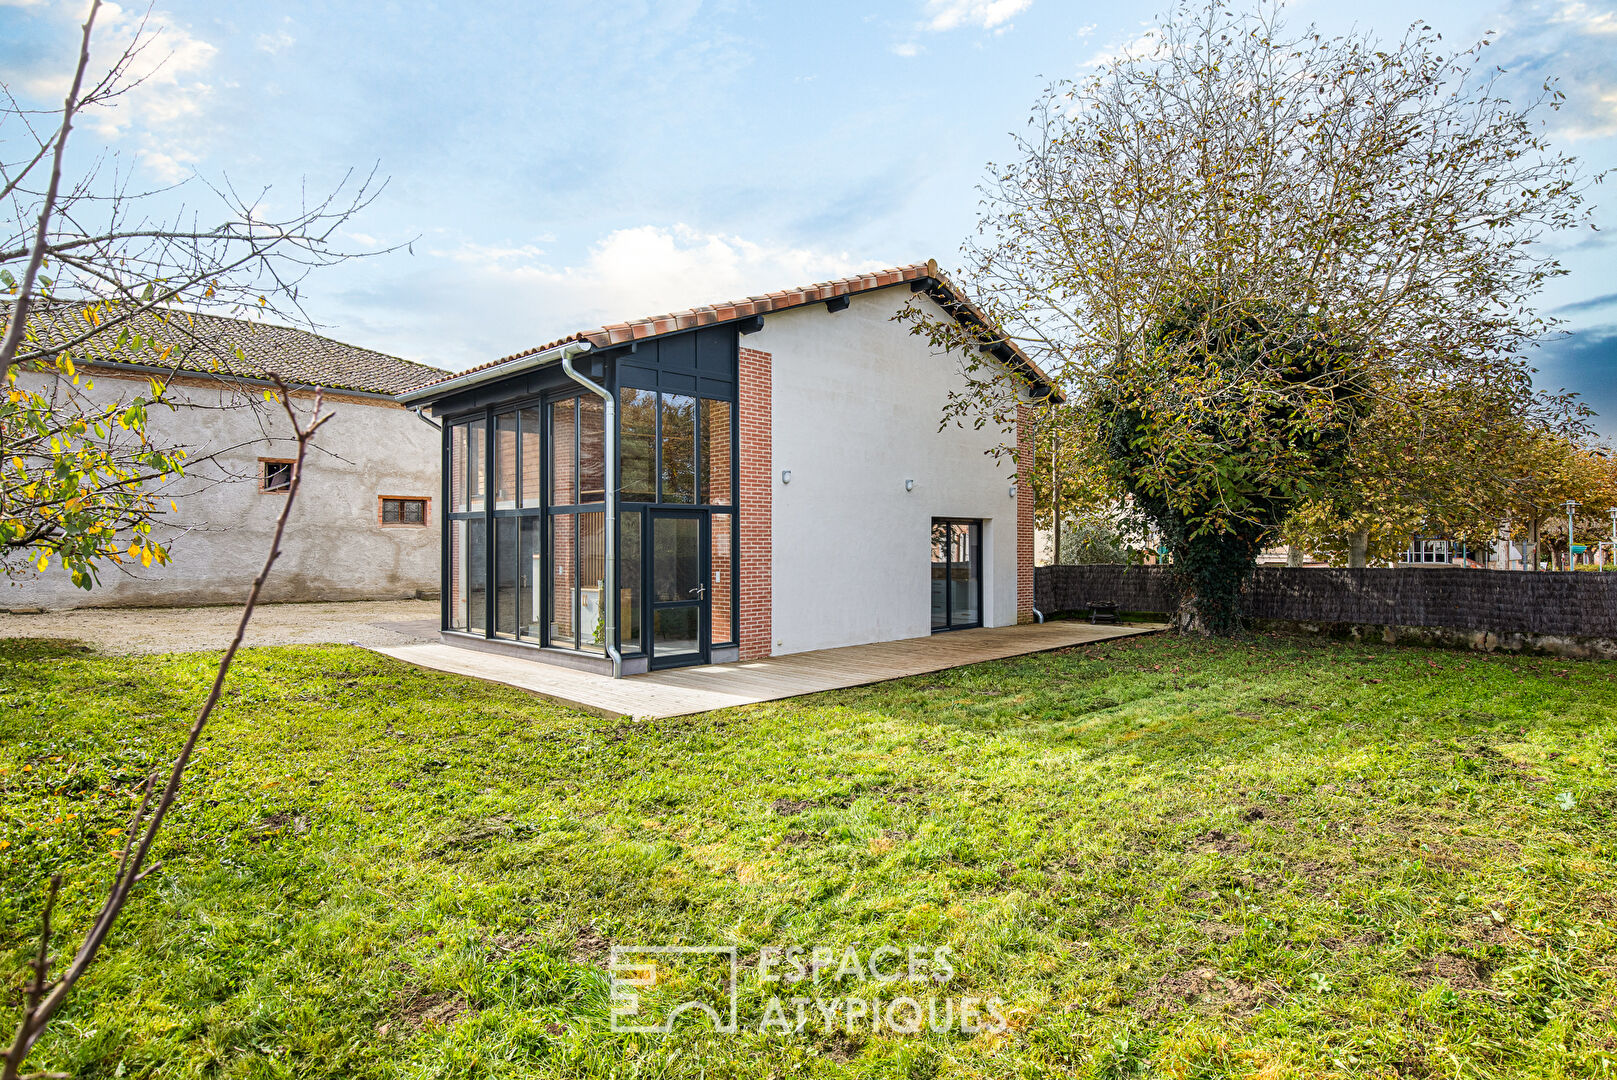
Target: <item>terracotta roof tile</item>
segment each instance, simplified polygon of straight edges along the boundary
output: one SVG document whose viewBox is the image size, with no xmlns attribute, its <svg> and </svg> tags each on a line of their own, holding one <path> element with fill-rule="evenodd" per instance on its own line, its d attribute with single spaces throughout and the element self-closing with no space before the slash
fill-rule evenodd
<svg viewBox="0 0 1617 1080">
<path fill-rule="evenodd" d="M 450 376 L 443 370 L 285 326 L 206 314 L 172 312 L 162 319 L 154 312 L 143 312 L 92 337 L 71 351 L 80 363 L 126 363 L 203 374 L 219 374 L 262 380 L 272 373 L 291 384 L 394 395 L 418 389 Z M 86 327 L 76 306 L 53 309 L 53 318 L 37 311 L 30 316 L 32 328 L 42 344 L 58 344 L 77 338 Z M 142 350 L 114 347 L 116 336 L 123 327 L 144 340 Z"/>
<path fill-rule="evenodd" d="M 572 334 L 439 379 L 445 381 L 525 358 L 569 343 L 586 341 L 598 349 L 685 330 L 723 323 L 901 284 L 931 279 L 954 310 L 955 317 L 988 324 L 980 309 L 944 277 L 933 260 L 748 297 L 742 300 L 724 301 L 675 312 L 610 324 Z M 1053 381 L 1013 342 L 1005 342 L 1017 361 L 1044 385 L 1054 387 Z"/>
</svg>

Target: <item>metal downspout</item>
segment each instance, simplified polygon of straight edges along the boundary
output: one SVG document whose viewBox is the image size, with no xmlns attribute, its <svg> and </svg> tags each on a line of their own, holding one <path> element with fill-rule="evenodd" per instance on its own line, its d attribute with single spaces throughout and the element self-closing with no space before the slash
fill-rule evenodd
<svg viewBox="0 0 1617 1080">
<path fill-rule="evenodd" d="M 604 538 L 605 550 L 603 592 L 606 649 L 612 664 L 612 678 L 622 678 L 622 658 L 617 642 L 617 616 L 620 603 L 617 586 L 618 555 L 616 546 L 618 493 L 617 489 L 618 439 L 615 399 L 608 390 L 577 371 L 572 364 L 573 357 L 589 351 L 591 347 L 588 342 L 580 342 L 563 350 L 561 357 L 561 368 L 570 379 L 601 398 L 604 408 L 604 467 L 606 476 Z"/>
</svg>

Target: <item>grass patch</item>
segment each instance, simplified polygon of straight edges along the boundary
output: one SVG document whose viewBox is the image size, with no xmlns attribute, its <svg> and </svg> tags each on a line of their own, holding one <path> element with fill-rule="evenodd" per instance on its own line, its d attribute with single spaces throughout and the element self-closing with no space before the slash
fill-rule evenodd
<svg viewBox="0 0 1617 1080">
<path fill-rule="evenodd" d="M 657 722 L 604 721 L 481 682 L 428 672 L 345 646 L 245 650 L 159 848 L 163 861 L 30 1065 L 90 1077 L 1400 1076 L 1607 1076 L 1617 1064 L 1617 664 L 1262 637 L 1233 645 L 1155 636 L 1038 655 L 807 698 Z M 47 875 L 66 872 L 60 921 L 75 945 L 98 899 L 141 777 L 166 763 L 210 680 L 213 655 L 98 658 L 61 643 L 0 643 L 0 1022 L 11 1027 Z M 1003 1035 L 847 1033 L 811 1022 L 801 1035 L 758 1033 L 766 986 L 745 977 L 739 988 L 743 1034 L 724 1037 L 684 1022 L 668 1037 L 611 1034 L 605 957 L 611 944 L 734 943 L 748 961 L 775 945 L 950 947 L 956 971 L 939 995 L 1001 997 L 1013 1023 Z M 809 993 L 887 997 L 910 991 L 844 979 Z M 674 1001 L 698 974 L 673 965 L 651 1002 Z"/>
</svg>

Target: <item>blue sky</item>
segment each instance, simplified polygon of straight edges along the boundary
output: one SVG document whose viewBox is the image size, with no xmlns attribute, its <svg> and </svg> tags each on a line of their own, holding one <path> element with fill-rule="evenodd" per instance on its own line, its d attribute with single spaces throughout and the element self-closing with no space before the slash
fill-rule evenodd
<svg viewBox="0 0 1617 1080">
<path fill-rule="evenodd" d="M 447 367 L 461 368 L 588 326 L 934 256 L 947 267 L 976 222 L 977 184 L 987 162 L 1003 157 L 1041 87 L 1139 35 L 1158 6 L 1047 0 L 887 0 L 881 4 L 665 0 L 515 3 L 211 3 L 159 0 L 153 18 L 166 64 L 116 110 L 80 132 L 84 150 L 112 146 L 143 179 L 228 178 L 245 187 L 269 185 L 271 202 L 333 185 L 349 167 L 379 166 L 390 187 L 353 227 L 356 247 L 415 241 L 407 251 L 337 268 L 310 281 L 307 309 L 331 336 Z M 1560 77 L 1569 103 L 1555 124 L 1558 142 L 1596 171 L 1617 164 L 1617 9 L 1610 3 L 1558 0 L 1501 4 L 1367 0 L 1350 5 L 1356 25 L 1395 37 L 1418 15 L 1456 43 L 1499 30 L 1493 57 L 1523 94 L 1549 74 Z M 1617 251 L 1601 232 L 1561 243 L 1570 273 L 1541 298 L 1577 332 L 1538 357 L 1545 384 L 1578 390 L 1601 410 L 1604 431 L 1617 436 Z M 82 0 L 0 0 L 0 73 L 22 98 L 52 104 L 71 64 Z M 1304 1 L 1290 6 L 1289 21 L 1347 30 L 1346 5 Z M 107 49 L 142 9 L 112 7 L 105 18 Z M 1595 202 L 1617 204 L 1617 177 L 1594 192 Z"/>
</svg>

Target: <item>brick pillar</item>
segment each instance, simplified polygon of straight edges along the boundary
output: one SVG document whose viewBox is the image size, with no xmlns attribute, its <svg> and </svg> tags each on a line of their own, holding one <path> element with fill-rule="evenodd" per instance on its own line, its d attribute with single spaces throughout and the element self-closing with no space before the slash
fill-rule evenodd
<svg viewBox="0 0 1617 1080">
<path fill-rule="evenodd" d="M 772 354 L 742 347 L 739 352 L 740 558 L 740 627 L 739 656 L 743 660 L 770 656 L 772 651 L 772 503 L 773 477 L 772 440 Z"/>
<path fill-rule="evenodd" d="M 1035 503 L 1031 482 L 1035 458 L 1032 409 L 1025 405 L 1018 405 L 1016 425 L 1017 443 L 1017 623 L 1033 622 L 1034 595 Z"/>
</svg>

